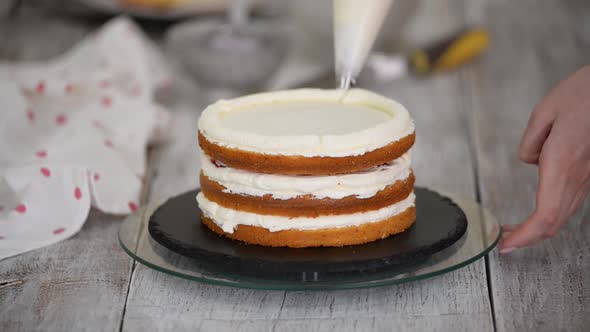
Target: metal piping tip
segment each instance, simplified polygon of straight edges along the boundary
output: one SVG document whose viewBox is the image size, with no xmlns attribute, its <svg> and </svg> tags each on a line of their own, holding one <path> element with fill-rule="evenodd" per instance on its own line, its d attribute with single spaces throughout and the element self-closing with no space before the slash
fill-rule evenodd
<svg viewBox="0 0 590 332">
<path fill-rule="evenodd" d="M 350 73 L 345 73 L 347 74 L 343 74 L 340 78 L 340 89 L 348 90 L 353 84 L 354 86 L 355 81 L 352 77 Z"/>
</svg>

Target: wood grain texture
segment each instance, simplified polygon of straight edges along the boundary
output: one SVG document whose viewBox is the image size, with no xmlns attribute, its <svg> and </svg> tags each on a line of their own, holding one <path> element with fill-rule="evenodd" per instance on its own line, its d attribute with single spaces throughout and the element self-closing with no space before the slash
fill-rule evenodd
<svg viewBox="0 0 590 332">
<path fill-rule="evenodd" d="M 481 260 L 465 268 L 430 280 L 382 288 L 332 292 L 287 292 L 244 290 L 211 286 L 174 278 L 138 264 L 133 275 L 122 329 L 132 331 L 144 329 L 167 330 L 267 331 L 280 330 L 391 330 L 476 330 L 489 331 L 493 329 L 484 262 Z M 415 169 L 419 183 L 430 185 L 471 198 L 475 198 L 475 185 L 467 131 L 460 104 L 462 94 L 459 76 L 446 75 L 430 80 L 411 79 L 369 88 L 401 101 L 408 106 L 415 118 L 418 134 L 415 152 Z M 196 139 L 196 113 L 180 112 L 181 127 L 176 130 L 174 143 L 156 152 L 152 167 L 156 173 L 151 191 L 157 201 L 169 194 L 178 193 L 196 184 L 198 175 Z M 449 1 L 425 2 L 411 29 L 425 34 L 440 30 L 433 27 L 434 22 L 451 31 L 462 13 L 451 13 Z M 198 109 L 203 105 L 188 105 L 181 108 Z"/>
<path fill-rule="evenodd" d="M 113 331 L 119 327 L 127 291 L 131 265 L 129 260 L 119 247 L 116 235 L 121 219 L 94 212 L 90 217 L 81 232 L 69 240 L 9 259 L 0 262 L 0 331 L 71 331 L 88 329 Z"/>
<path fill-rule="evenodd" d="M 0 262 L 0 331 L 44 331 L 115 330 L 119 328 L 128 287 L 131 264 L 126 254 L 121 251 L 117 239 L 117 231 L 122 218 L 106 215 L 93 211 L 81 232 L 68 240 Z M 43 60 L 59 55 L 79 40 L 92 28 L 88 25 L 67 21 L 61 18 L 41 15 L 35 8 L 24 6 L 17 17 L 0 21 L 0 62 Z"/>
<path fill-rule="evenodd" d="M 504 224 L 521 223 L 533 211 L 537 179 L 537 168 L 518 161 L 516 151 L 530 112 L 534 106 L 553 85 L 576 69 L 590 62 L 590 3 L 586 1 L 519 1 L 499 0 L 495 1 L 466 1 L 466 15 L 469 19 L 481 21 L 491 30 L 493 46 L 487 56 L 464 73 L 465 108 L 470 110 L 470 122 L 477 152 L 482 200 L 485 206 L 493 211 Z M 590 223 L 581 224 L 579 215 L 557 236 L 533 247 L 515 251 L 507 256 L 492 254 L 490 260 L 491 284 L 498 331 L 584 331 L 590 326 Z M 586 203 L 586 217 L 589 211 Z"/>
</svg>

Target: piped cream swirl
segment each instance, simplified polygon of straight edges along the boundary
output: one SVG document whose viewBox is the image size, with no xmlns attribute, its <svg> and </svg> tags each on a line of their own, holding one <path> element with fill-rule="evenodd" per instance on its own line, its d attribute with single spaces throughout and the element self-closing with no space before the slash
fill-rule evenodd
<svg viewBox="0 0 590 332">
<path fill-rule="evenodd" d="M 246 225 L 266 228 L 272 232 L 291 229 L 302 230 L 313 230 L 329 228 L 338 228 L 352 226 L 357 226 L 368 223 L 379 222 L 392 217 L 405 211 L 415 205 L 415 196 L 413 192 L 405 199 L 397 203 L 377 210 L 345 215 L 329 215 L 312 218 L 302 217 L 293 218 L 267 215 L 263 215 L 229 209 L 207 199 L 202 192 L 197 195 L 198 204 L 205 216 L 209 218 L 222 229 L 225 233 L 233 233 L 235 229 L 238 225 Z"/>
<path fill-rule="evenodd" d="M 399 180 L 405 180 L 411 173 L 411 154 L 407 153 L 391 162 L 362 172 L 347 174 L 327 176 L 292 176 L 271 174 L 255 173 L 233 168 L 216 166 L 207 154 L 201 153 L 202 170 L 205 176 L 225 187 L 225 192 L 245 195 L 258 196 L 270 195 L 275 199 L 289 199 L 310 194 L 313 198 L 320 199 L 324 198 L 339 199 L 350 196 L 362 199 L 372 197 L 380 191 Z"/>
</svg>

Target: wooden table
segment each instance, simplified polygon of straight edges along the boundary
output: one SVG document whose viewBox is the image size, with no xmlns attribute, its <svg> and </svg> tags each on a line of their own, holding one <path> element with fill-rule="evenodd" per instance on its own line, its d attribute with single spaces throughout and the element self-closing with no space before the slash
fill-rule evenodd
<svg viewBox="0 0 590 332">
<path fill-rule="evenodd" d="M 169 276 L 133 262 L 118 245 L 116 233 L 122 219 L 94 211 L 82 231 L 70 240 L 0 262 L 0 331 L 157 330 L 276 331 L 396 330 L 539 331 L 581 331 L 590 329 L 590 227 L 579 215 L 557 236 L 538 245 L 502 256 L 495 250 L 487 257 L 459 270 L 428 280 L 382 288 L 326 292 L 295 292 L 244 290 L 206 285 Z M 502 223 L 519 223 L 533 210 L 537 177 L 536 168 L 519 162 L 516 157 L 517 146 L 532 107 L 558 80 L 590 61 L 590 2 L 583 0 L 476 0 L 425 0 L 407 30 L 409 39 L 424 41 L 467 23 L 483 24 L 491 32 L 494 43 L 485 57 L 459 71 L 429 79 L 407 79 L 371 87 L 375 91 L 399 100 L 412 111 L 418 130 L 418 139 L 415 150 L 415 170 L 419 184 L 431 186 L 477 200 L 494 213 Z M 88 20 L 42 11 L 34 3 L 0 20 L 0 59 L 9 62 L 44 59 L 60 54 L 101 23 L 101 19 Z M 170 105 L 180 119 L 175 141 L 151 151 L 145 202 L 179 193 L 197 185 L 198 164 L 195 131 L 197 113 L 203 106 L 188 90 Z M 583 210 L 590 215 L 588 200 Z"/>
</svg>

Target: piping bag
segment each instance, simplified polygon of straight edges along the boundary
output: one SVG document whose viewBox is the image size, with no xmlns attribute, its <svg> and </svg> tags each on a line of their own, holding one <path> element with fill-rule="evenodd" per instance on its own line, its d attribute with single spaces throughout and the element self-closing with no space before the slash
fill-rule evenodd
<svg viewBox="0 0 590 332">
<path fill-rule="evenodd" d="M 375 41 L 393 0 L 372 0 L 368 1 L 350 0 L 333 0 L 334 30 L 335 70 L 341 89 L 348 89 L 359 74 Z"/>
<path fill-rule="evenodd" d="M 410 74 L 425 76 L 454 69 L 474 59 L 483 53 L 489 47 L 489 35 L 484 29 L 473 27 L 468 27 L 442 39 L 421 48 L 416 49 L 409 54 L 369 54 L 391 5 L 394 0 L 372 0 L 368 1 L 350 0 L 333 0 L 334 20 L 334 32 L 335 70 L 341 89 L 348 89 L 356 80 L 366 62 L 369 71 L 378 81 L 388 81 Z"/>
</svg>

